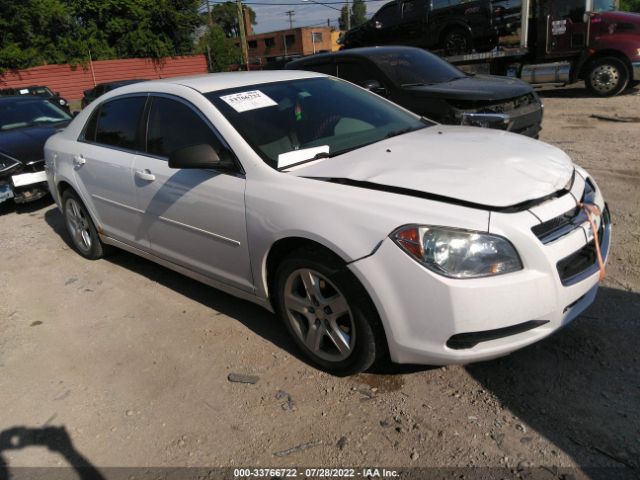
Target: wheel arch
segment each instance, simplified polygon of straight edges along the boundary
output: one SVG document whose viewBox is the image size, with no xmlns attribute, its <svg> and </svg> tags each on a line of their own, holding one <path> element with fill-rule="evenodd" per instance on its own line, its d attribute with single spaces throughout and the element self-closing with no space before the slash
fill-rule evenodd
<svg viewBox="0 0 640 480">
<path fill-rule="evenodd" d="M 98 233 L 102 236 L 103 232 L 102 224 L 99 222 L 99 218 L 93 210 L 92 206 L 88 203 L 80 192 L 73 186 L 71 182 L 66 179 L 60 179 L 56 184 L 56 193 L 58 196 L 60 204 L 60 208 L 63 212 L 64 207 L 62 203 L 63 194 L 69 190 L 78 197 L 83 204 L 87 210 L 94 225 Z"/>
<path fill-rule="evenodd" d="M 349 261 L 346 257 L 343 252 L 337 254 L 335 246 L 329 246 L 328 242 L 323 242 L 318 239 L 312 239 L 308 237 L 296 235 L 282 237 L 278 239 L 273 243 L 264 257 L 262 268 L 262 280 L 266 296 L 268 300 L 274 308 L 272 292 L 275 281 L 275 273 L 278 267 L 287 255 L 296 250 L 307 248 L 311 250 L 320 250 L 334 257 L 342 263 L 346 265 Z"/>
<path fill-rule="evenodd" d="M 584 59 L 583 63 L 579 67 L 579 71 L 578 78 L 582 80 L 586 78 L 588 70 L 593 63 L 594 62 L 600 59 L 608 57 L 613 57 L 623 62 L 627 70 L 627 75 L 632 75 L 632 67 L 630 59 L 623 52 L 613 49 L 607 49 L 605 50 L 601 50 Z"/>
</svg>

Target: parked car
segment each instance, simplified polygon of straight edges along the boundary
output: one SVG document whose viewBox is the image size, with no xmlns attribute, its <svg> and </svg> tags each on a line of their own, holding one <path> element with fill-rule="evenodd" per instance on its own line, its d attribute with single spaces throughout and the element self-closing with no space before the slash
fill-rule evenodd
<svg viewBox="0 0 640 480">
<path fill-rule="evenodd" d="M 382 6 L 370 20 L 347 31 L 341 40 L 343 48 L 350 48 L 380 45 L 407 45 L 433 49 L 441 49 L 448 55 L 457 55 L 470 52 L 475 49 L 484 50 L 492 48 L 500 35 L 508 34 L 517 29 L 521 6 L 521 0 L 473 0 L 469 1 L 453 0 L 394 0 Z"/>
<path fill-rule="evenodd" d="M 119 87 L 131 84 L 147 81 L 146 79 L 135 79 L 131 80 L 126 80 L 111 82 L 102 83 L 98 84 L 92 88 L 84 91 L 83 93 L 83 97 L 81 100 L 81 107 L 84 108 L 95 99 L 108 92 Z"/>
<path fill-rule="evenodd" d="M 72 118 L 69 114 L 49 101 L 38 97 L 26 96 L 16 96 L 0 97 L 0 203 L 13 199 L 16 203 L 23 203 L 39 199 L 48 193 L 44 168 L 44 144 L 49 137 L 64 128 Z"/>
<path fill-rule="evenodd" d="M 333 75 L 368 89 L 418 114 L 445 124 L 458 124 L 504 129 L 536 138 L 540 132 L 543 115 L 543 105 L 537 94 L 529 84 L 517 79 L 494 76 L 466 74 L 435 55 L 414 47 L 368 47 L 305 57 L 288 63 L 285 69 L 308 70 Z"/>
<path fill-rule="evenodd" d="M 0 90 L 0 95 L 33 95 L 45 98 L 68 113 L 70 113 L 70 108 L 67 100 L 62 97 L 59 92 L 53 93 L 49 87 L 45 86 L 27 86 L 29 87 L 7 88 Z"/>
<path fill-rule="evenodd" d="M 351 83 L 312 72 L 273 71 L 215 74 L 130 85 L 105 95 L 78 115 L 64 131 L 50 138 L 45 147 L 48 181 L 76 250 L 87 259 L 101 258 L 109 246 L 117 246 L 278 313 L 298 346 L 316 365 L 340 375 L 361 371 L 389 354 L 394 363 L 461 364 L 497 357 L 542 339 L 570 322 L 594 300 L 599 282 L 598 251 L 605 261 L 609 251 L 610 223 L 604 199 L 593 178 L 556 147 L 504 131 L 437 125 Z M 592 211 L 590 222 L 579 200 Z"/>
</svg>

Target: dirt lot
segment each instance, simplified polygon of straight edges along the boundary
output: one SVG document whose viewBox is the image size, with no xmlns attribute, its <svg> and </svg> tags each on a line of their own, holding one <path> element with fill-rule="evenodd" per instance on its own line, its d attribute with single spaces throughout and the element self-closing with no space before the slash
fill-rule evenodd
<svg viewBox="0 0 640 480">
<path fill-rule="evenodd" d="M 68 247 L 60 213 L 47 201 L 0 215 L 0 410 L 0 474 L 3 459 L 9 470 L 19 466 L 52 466 L 86 462 L 98 467 L 115 466 L 330 466 L 460 467 L 448 475 L 464 475 L 466 466 L 490 466 L 506 478 L 528 466 L 543 466 L 541 478 L 562 478 L 554 467 L 623 467 L 614 476 L 610 470 L 588 471 L 591 478 L 640 475 L 640 268 L 640 124 L 597 120 L 590 115 L 640 116 L 640 91 L 611 99 L 587 98 L 579 88 L 544 92 L 546 111 L 542 139 L 560 147 L 595 175 L 611 207 L 615 231 L 607 278 L 595 304 L 568 328 L 549 339 L 503 359 L 475 365 L 440 368 L 400 367 L 390 373 L 338 378 L 317 371 L 302 360 L 276 319 L 265 311 L 123 252 L 95 263 L 84 260 Z M 230 383 L 228 373 L 254 374 L 260 377 L 255 385 Z M 17 426 L 33 430 L 20 431 L 18 444 L 9 439 Z M 65 431 L 73 443 L 65 446 Z"/>
</svg>

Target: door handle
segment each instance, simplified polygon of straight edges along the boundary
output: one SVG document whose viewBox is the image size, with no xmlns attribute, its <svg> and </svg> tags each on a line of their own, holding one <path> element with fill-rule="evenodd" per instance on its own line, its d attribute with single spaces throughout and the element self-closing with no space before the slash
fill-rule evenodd
<svg viewBox="0 0 640 480">
<path fill-rule="evenodd" d="M 143 170 L 136 170 L 135 173 L 136 177 L 146 181 L 151 182 L 155 181 L 156 177 L 147 169 Z"/>
<path fill-rule="evenodd" d="M 83 155 L 79 154 L 81 155 L 74 155 L 73 158 L 73 164 L 75 168 L 79 168 L 83 166 L 86 162 L 86 160 Z"/>
</svg>

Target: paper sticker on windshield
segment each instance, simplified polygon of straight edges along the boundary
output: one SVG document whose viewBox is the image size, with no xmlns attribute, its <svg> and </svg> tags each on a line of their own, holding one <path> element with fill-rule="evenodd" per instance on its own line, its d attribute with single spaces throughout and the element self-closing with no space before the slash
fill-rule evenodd
<svg viewBox="0 0 640 480">
<path fill-rule="evenodd" d="M 29 92 L 29 90 L 27 89 L 20 89 L 19 92 L 21 94 L 28 94 Z"/>
<path fill-rule="evenodd" d="M 261 108 L 278 105 L 277 103 L 259 90 L 253 90 L 229 95 L 221 96 L 221 99 L 235 110 L 240 113 Z"/>
</svg>

